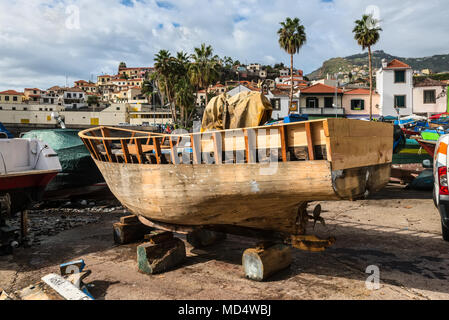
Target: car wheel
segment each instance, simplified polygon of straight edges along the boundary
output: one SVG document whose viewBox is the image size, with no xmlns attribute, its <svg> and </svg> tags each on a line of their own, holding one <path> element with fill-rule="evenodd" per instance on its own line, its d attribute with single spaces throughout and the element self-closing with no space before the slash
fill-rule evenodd
<svg viewBox="0 0 449 320">
<path fill-rule="evenodd" d="M 449 242 L 449 228 L 447 228 L 442 222 L 442 233 L 443 239 L 448 242 Z"/>
</svg>

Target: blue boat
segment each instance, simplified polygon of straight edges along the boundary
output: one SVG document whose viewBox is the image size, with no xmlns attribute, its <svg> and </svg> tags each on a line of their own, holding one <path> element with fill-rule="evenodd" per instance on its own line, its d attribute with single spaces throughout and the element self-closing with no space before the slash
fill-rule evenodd
<svg viewBox="0 0 449 320">
<path fill-rule="evenodd" d="M 8 131 L 0 121 L 0 138 L 2 138 L 2 133 L 4 136 L 5 134 L 7 138 L 10 139 L 14 138 L 14 136 Z"/>
</svg>

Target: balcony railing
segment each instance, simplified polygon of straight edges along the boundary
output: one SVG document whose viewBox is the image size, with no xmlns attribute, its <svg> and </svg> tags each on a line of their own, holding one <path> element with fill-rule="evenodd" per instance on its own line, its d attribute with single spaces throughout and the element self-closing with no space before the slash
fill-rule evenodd
<svg viewBox="0 0 449 320">
<path fill-rule="evenodd" d="M 342 108 L 323 108 L 319 107 L 321 108 L 300 108 L 301 114 L 314 115 L 344 115 L 345 113 L 344 109 Z"/>
</svg>

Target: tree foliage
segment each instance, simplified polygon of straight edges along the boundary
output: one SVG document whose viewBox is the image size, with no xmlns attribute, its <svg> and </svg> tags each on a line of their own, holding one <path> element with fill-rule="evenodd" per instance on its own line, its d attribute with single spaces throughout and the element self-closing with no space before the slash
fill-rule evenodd
<svg viewBox="0 0 449 320">
<path fill-rule="evenodd" d="M 292 18 L 288 18 L 283 22 L 281 22 L 281 28 L 278 30 L 279 42 L 280 47 L 286 51 L 291 57 L 291 66 L 290 70 L 291 78 L 290 103 L 291 107 L 293 100 L 293 88 L 294 84 L 293 79 L 293 56 L 298 53 L 307 40 L 305 31 L 305 27 L 301 23 L 299 18 L 290 19 Z"/>
</svg>

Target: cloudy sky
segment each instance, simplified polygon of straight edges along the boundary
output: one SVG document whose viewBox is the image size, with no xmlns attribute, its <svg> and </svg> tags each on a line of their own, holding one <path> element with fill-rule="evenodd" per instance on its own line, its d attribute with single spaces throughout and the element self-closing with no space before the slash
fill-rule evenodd
<svg viewBox="0 0 449 320">
<path fill-rule="evenodd" d="M 267 64 L 282 62 L 289 64 L 289 58 L 279 47 L 276 34 L 280 24 L 287 16 L 300 18 L 305 26 L 308 39 L 307 43 L 295 58 L 295 67 L 303 69 L 307 74 L 321 66 L 322 62 L 331 57 L 352 55 L 361 51 L 353 39 L 352 30 L 354 21 L 367 11 L 373 12 L 381 18 L 383 31 L 380 43 L 375 47 L 397 56 L 418 57 L 449 53 L 449 40 L 446 21 L 449 14 L 448 0 L 428 0 L 424 1 L 406 0 L 200 0 L 66 0 L 0 0 L 0 90 L 12 89 L 21 90 L 25 87 L 37 87 L 45 89 L 53 85 L 64 85 L 80 79 L 95 79 L 98 74 L 115 73 L 119 62 L 125 60 L 128 66 L 152 66 L 154 54 L 161 49 L 167 49 L 174 53 L 181 50 L 188 52 L 203 42 L 213 45 L 216 55 L 230 56 L 244 63 L 257 62 Z"/>
</svg>

